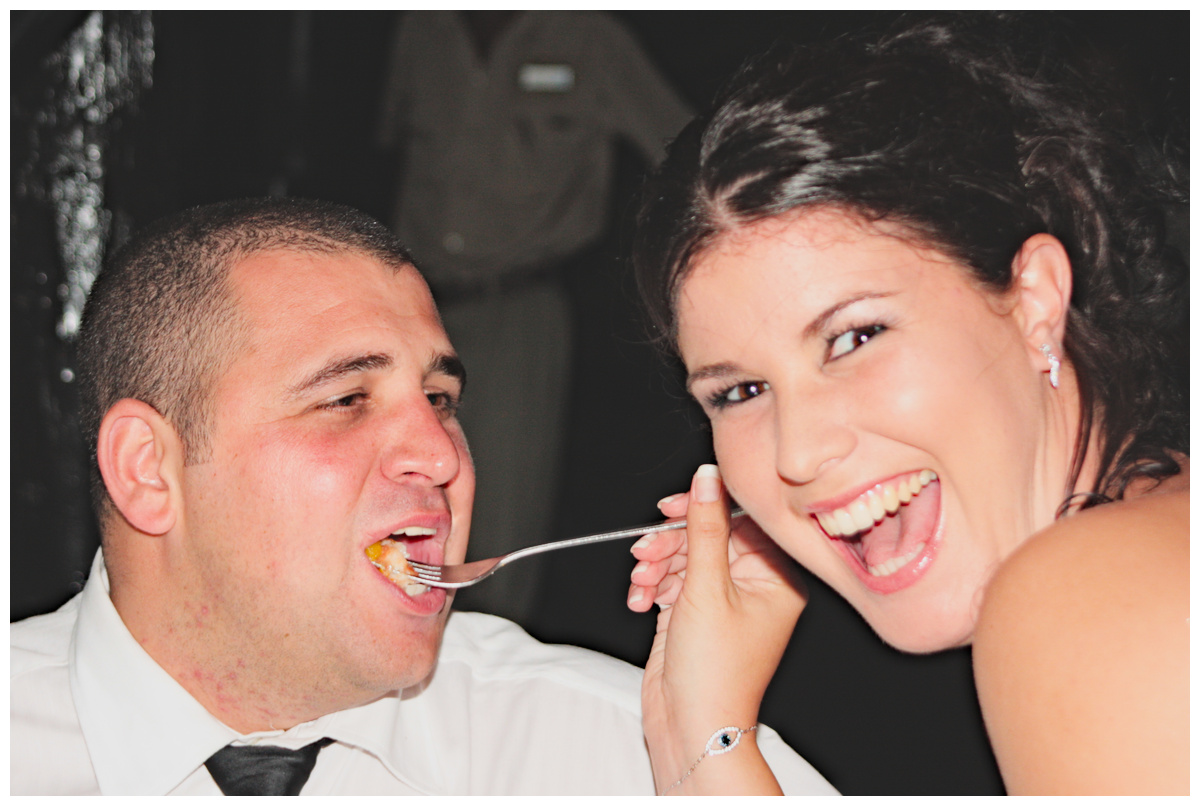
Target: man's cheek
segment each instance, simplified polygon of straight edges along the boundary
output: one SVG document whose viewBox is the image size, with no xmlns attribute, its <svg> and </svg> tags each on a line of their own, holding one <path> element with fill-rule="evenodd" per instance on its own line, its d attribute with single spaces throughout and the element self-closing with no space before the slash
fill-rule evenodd
<svg viewBox="0 0 1200 806">
<path fill-rule="evenodd" d="M 262 453 L 261 468 L 247 468 L 248 475 L 257 476 L 273 498 L 308 507 L 332 503 L 351 480 L 359 475 L 364 461 L 360 456 L 361 452 L 351 441 L 329 435 L 323 436 L 310 434 L 303 437 L 292 436 L 278 441 Z"/>
</svg>

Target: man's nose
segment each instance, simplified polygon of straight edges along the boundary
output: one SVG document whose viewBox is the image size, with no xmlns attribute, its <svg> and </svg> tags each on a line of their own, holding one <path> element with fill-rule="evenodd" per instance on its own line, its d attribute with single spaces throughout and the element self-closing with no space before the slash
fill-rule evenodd
<svg viewBox="0 0 1200 806">
<path fill-rule="evenodd" d="M 444 486 L 458 475 L 460 468 L 459 444 L 452 430 L 457 428 L 454 422 L 423 397 L 405 404 L 400 404 L 390 418 L 382 454 L 382 471 L 385 476 L 396 481 L 414 482 L 434 486 Z"/>
<path fill-rule="evenodd" d="M 776 409 L 776 455 L 777 471 L 781 477 L 795 484 L 804 484 L 815 480 L 853 452 L 857 444 L 856 433 L 845 420 L 847 407 L 833 398 L 832 394 L 823 390 L 806 389 L 803 395 L 794 395 L 790 400 L 780 397 Z"/>
</svg>

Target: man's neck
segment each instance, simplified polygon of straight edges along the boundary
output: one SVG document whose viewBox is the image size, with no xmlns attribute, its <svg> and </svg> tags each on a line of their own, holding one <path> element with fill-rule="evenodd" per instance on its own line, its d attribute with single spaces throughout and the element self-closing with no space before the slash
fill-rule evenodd
<svg viewBox="0 0 1200 806">
<path fill-rule="evenodd" d="M 144 569 L 123 573 L 123 568 L 110 576 L 110 599 L 126 627 L 150 657 L 215 718 L 239 733 L 282 730 L 377 699 L 381 694 L 352 691 L 295 664 L 288 664 L 287 674 L 271 673 L 282 665 L 268 648 L 243 646 L 238 635 L 216 636 L 213 622 L 219 622 L 201 596 L 185 597 L 166 603 L 158 596 L 139 592 L 139 585 L 158 591 L 171 588 L 156 582 Z"/>
</svg>

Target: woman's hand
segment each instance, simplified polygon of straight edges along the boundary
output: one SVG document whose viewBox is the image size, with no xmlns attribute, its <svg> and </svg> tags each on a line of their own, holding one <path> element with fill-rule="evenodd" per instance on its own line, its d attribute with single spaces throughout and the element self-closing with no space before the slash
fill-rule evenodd
<svg viewBox="0 0 1200 806">
<path fill-rule="evenodd" d="M 715 730 L 729 725 L 745 729 L 757 723 L 759 706 L 808 596 L 795 566 L 747 516 L 739 519 L 731 536 L 727 502 L 717 467 L 708 464 L 697 471 L 690 493 L 665 499 L 659 506 L 668 517 L 688 516 L 687 530 L 646 536 L 631 549 L 639 562 L 632 574 L 629 608 L 642 613 L 657 603 L 661 609 L 643 683 L 643 719 L 659 792 L 669 787 L 691 768 Z M 754 734 L 745 734 L 736 751 L 702 762 L 674 793 L 752 793 L 779 789 L 753 741 Z"/>
</svg>

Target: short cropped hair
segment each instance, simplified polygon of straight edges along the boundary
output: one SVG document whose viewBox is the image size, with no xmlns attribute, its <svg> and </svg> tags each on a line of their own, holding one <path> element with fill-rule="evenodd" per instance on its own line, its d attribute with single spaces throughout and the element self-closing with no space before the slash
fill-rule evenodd
<svg viewBox="0 0 1200 806">
<path fill-rule="evenodd" d="M 237 263 L 259 252 L 281 249 L 323 254 L 346 252 L 365 254 L 396 270 L 414 264 L 408 251 L 384 226 L 362 212 L 339 204 L 294 198 L 261 198 L 229 201 L 192 208 L 152 223 L 113 254 L 93 284 L 83 315 L 78 344 L 82 431 L 90 458 L 92 502 L 102 523 L 111 504 L 96 462 L 99 427 L 105 412 L 120 399 L 133 398 L 153 406 L 177 431 L 183 444 L 186 465 L 206 460 L 209 452 L 212 420 L 211 391 L 246 338 L 244 323 L 230 292 L 229 271 Z"/>
</svg>

